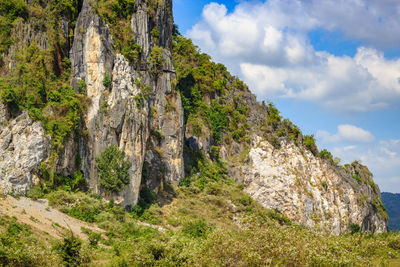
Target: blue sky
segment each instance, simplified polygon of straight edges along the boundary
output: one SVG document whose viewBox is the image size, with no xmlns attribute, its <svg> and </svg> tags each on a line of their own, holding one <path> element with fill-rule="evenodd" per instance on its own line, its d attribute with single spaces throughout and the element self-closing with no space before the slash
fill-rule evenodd
<svg viewBox="0 0 400 267">
<path fill-rule="evenodd" d="M 270 100 L 276 104 L 283 116 L 288 118 L 300 127 L 304 134 L 315 134 L 320 149 L 326 148 L 345 163 L 355 160 L 360 160 L 369 167 L 382 191 L 400 192 L 400 46 L 400 1 L 392 0 L 311 0 L 225 1 L 174 0 L 174 16 L 181 33 L 193 39 L 194 43 L 203 51 L 211 55 L 215 61 L 225 64 L 231 72 L 246 82 L 259 100 Z"/>
</svg>

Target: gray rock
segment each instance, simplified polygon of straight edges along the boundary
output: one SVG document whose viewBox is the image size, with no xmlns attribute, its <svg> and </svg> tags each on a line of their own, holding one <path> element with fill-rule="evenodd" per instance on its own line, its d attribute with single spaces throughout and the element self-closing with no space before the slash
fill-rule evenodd
<svg viewBox="0 0 400 267">
<path fill-rule="evenodd" d="M 130 181 L 126 188 L 112 196 L 117 202 L 126 205 L 133 205 L 137 203 L 140 188 L 143 175 L 142 171 L 145 164 L 151 168 L 147 171 L 152 173 L 151 188 L 157 191 L 164 182 L 178 183 L 183 176 L 183 111 L 179 94 L 172 92 L 171 85 L 175 75 L 171 61 L 171 53 L 172 14 L 168 13 L 166 9 L 171 5 L 171 1 L 165 1 L 166 6 L 158 8 L 153 18 L 149 16 L 146 4 L 141 1 L 136 1 L 137 11 L 132 15 L 131 24 L 133 37 L 143 50 L 142 57 L 143 62 L 148 61 L 153 47 L 159 45 L 164 48 L 164 69 L 155 73 L 146 70 L 153 67 L 149 65 L 139 66 L 130 63 L 121 55 L 113 51 L 113 42 L 108 27 L 92 9 L 87 0 L 85 0 L 76 25 L 74 42 L 70 54 L 73 71 L 72 85 L 77 89 L 77 83 L 81 80 L 85 80 L 87 87 L 87 95 L 91 100 L 85 119 L 84 127 L 88 134 L 79 141 L 79 148 L 82 161 L 81 169 L 88 179 L 90 188 L 95 192 L 105 195 L 103 190 L 99 186 L 95 160 L 108 146 L 115 145 L 125 152 L 127 159 L 133 164 L 129 171 Z M 164 28 L 160 33 L 160 40 L 157 45 L 152 38 L 150 25 L 156 23 L 155 27 Z M 105 75 L 112 75 L 112 88 L 105 88 L 103 82 Z M 144 95 L 143 91 L 146 87 L 150 88 L 150 95 Z M 68 144 L 66 150 L 75 150 L 74 144 Z M 64 161 L 62 165 L 64 169 L 72 165 Z M 158 132 L 160 136 L 156 137 L 150 134 Z"/>
<path fill-rule="evenodd" d="M 0 136 L 0 192 L 4 193 L 25 194 L 32 185 L 33 174 L 39 167 L 41 162 L 45 160 L 49 156 L 50 146 L 50 138 L 46 136 L 43 128 L 40 122 L 33 122 L 29 117 L 28 112 L 24 112 L 20 115 L 11 121 L 1 129 Z"/>
</svg>

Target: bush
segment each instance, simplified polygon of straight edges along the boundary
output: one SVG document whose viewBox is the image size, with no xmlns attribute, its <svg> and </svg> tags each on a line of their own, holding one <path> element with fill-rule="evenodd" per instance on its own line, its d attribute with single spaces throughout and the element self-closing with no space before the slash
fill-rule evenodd
<svg viewBox="0 0 400 267">
<path fill-rule="evenodd" d="M 209 153 L 210 154 L 210 158 L 213 160 L 217 160 L 219 159 L 220 147 L 218 146 L 211 146 Z"/>
<path fill-rule="evenodd" d="M 74 236 L 71 231 L 70 235 L 64 237 L 63 242 L 55 246 L 55 249 L 58 253 L 62 259 L 64 264 L 67 266 L 80 266 L 81 262 L 81 257 L 80 253 L 82 244 L 82 242 L 79 238 Z"/>
<path fill-rule="evenodd" d="M 182 232 L 187 235 L 194 238 L 204 238 L 208 235 L 206 234 L 212 230 L 212 228 L 203 220 L 197 220 L 199 221 L 192 222 L 188 222 L 183 225 Z"/>
<path fill-rule="evenodd" d="M 138 44 L 136 44 L 134 39 L 130 39 L 127 41 L 127 45 L 122 48 L 121 52 L 127 60 L 131 63 L 139 60 L 140 59 L 140 55 L 144 52 L 143 51 L 142 47 Z"/>
<path fill-rule="evenodd" d="M 361 228 L 360 225 L 356 224 L 355 225 L 354 223 L 350 225 L 350 232 L 352 235 L 356 233 L 361 232 Z"/>
<path fill-rule="evenodd" d="M 303 144 L 307 149 L 311 151 L 314 156 L 317 156 L 318 154 L 318 150 L 317 146 L 315 142 L 314 135 L 306 135 L 303 140 Z"/>
<path fill-rule="evenodd" d="M 131 163 L 125 160 L 125 154 L 122 150 L 121 152 L 114 144 L 105 150 L 100 156 L 96 158 L 97 165 L 100 185 L 110 192 L 117 192 L 123 189 L 129 183 L 130 179 L 128 171 L 131 166 Z"/>
<path fill-rule="evenodd" d="M 354 180 L 358 182 L 360 184 L 362 181 L 361 177 L 359 175 L 355 174 L 352 175 L 352 176 Z"/>
<path fill-rule="evenodd" d="M 244 196 L 240 198 L 239 201 L 242 205 L 246 206 L 250 206 L 253 202 L 252 198 L 249 196 Z"/>
<path fill-rule="evenodd" d="M 85 80 L 81 80 L 77 83 L 78 91 L 78 92 L 82 94 L 86 94 L 87 85 L 86 84 Z"/>
<path fill-rule="evenodd" d="M 112 82 L 111 75 L 109 74 L 105 74 L 103 81 L 103 86 L 107 89 L 111 89 Z"/>
<path fill-rule="evenodd" d="M 162 66 L 164 63 L 163 53 L 163 48 L 158 46 L 154 46 L 156 47 L 153 47 L 152 52 L 151 50 L 150 60 L 155 70 L 156 69 L 158 70 L 163 67 Z"/>
<path fill-rule="evenodd" d="M 321 159 L 325 159 L 331 161 L 329 162 L 333 162 L 333 157 L 332 155 L 328 150 L 324 149 L 320 151 L 319 156 Z"/>
<path fill-rule="evenodd" d="M 268 105 L 267 118 L 269 126 L 270 124 L 275 130 L 282 117 L 279 115 L 280 113 L 278 109 L 270 102 Z"/>
<path fill-rule="evenodd" d="M 86 234 L 88 236 L 89 244 L 92 247 L 96 248 L 98 247 L 98 243 L 101 238 L 101 233 L 94 232 L 91 230 L 86 228 L 82 228 L 82 232 Z"/>
<path fill-rule="evenodd" d="M 149 208 L 145 210 L 140 218 L 142 220 L 147 222 L 151 224 L 158 225 L 162 223 L 161 213 L 160 208 L 158 205 L 159 204 L 154 204 L 149 207 Z"/>
</svg>

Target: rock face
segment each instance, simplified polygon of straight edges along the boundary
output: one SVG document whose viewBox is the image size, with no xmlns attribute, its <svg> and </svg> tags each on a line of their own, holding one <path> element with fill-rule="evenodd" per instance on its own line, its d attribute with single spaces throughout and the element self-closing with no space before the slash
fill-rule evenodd
<svg viewBox="0 0 400 267">
<path fill-rule="evenodd" d="M 365 175 L 359 183 L 343 170 L 333 166 L 326 161 L 316 157 L 308 150 L 302 151 L 291 142 L 281 142 L 281 148 L 277 150 L 268 142 L 257 136 L 253 141 L 248 156 L 248 162 L 240 167 L 242 182 L 247 186 L 246 190 L 251 196 L 259 201 L 263 206 L 279 210 L 297 223 L 332 233 L 339 234 L 347 231 L 350 224 L 359 224 L 363 231 L 382 232 L 387 231 L 385 220 L 378 210 L 379 206 L 373 206 L 374 201 L 379 199 L 379 190 L 375 184 L 373 188 L 368 184 L 372 181 L 372 176 Z M 351 168 L 363 168 L 357 165 Z"/>
<path fill-rule="evenodd" d="M 25 194 L 30 187 L 35 183 L 36 174 L 41 162 L 45 160 L 49 155 L 50 141 L 43 129 L 40 122 L 32 122 L 26 111 L 12 120 L 8 121 L 7 111 L 2 103 L 0 106 L 0 168 L 0 193 Z"/>
<path fill-rule="evenodd" d="M 75 28 L 75 39 L 70 53 L 73 70 L 72 84 L 76 88 L 79 81 L 85 80 L 87 95 L 91 100 L 88 109 L 84 127 L 87 133 L 79 142 L 79 150 L 82 160 L 81 168 L 85 176 L 89 178 L 89 186 L 94 192 L 101 193 L 99 185 L 95 160 L 106 148 L 112 145 L 117 145 L 126 155 L 132 166 L 129 171 L 130 182 L 126 188 L 120 192 L 113 195 L 116 201 L 125 205 L 135 205 L 138 199 L 140 186 L 143 180 L 154 190 L 158 190 L 165 181 L 175 183 L 179 182 L 183 175 L 183 112 L 179 94 L 172 91 L 172 82 L 175 78 L 174 69 L 171 62 L 171 41 L 173 24 L 171 14 L 167 14 L 171 7 L 171 1 L 165 1 L 165 6 L 158 7 L 154 16 L 150 19 L 145 1 L 136 1 L 137 9 L 131 18 L 131 27 L 135 41 L 142 49 L 140 62 L 150 62 L 151 51 L 156 45 L 161 47 L 163 55 L 163 63 L 160 69 L 155 70 L 148 64 L 137 64 L 130 62 L 122 55 L 113 51 L 113 42 L 109 28 L 95 12 L 89 2 L 85 0 Z M 159 29 L 159 37 L 156 41 L 151 33 L 152 28 Z M 111 79 L 111 84 L 107 88 L 103 82 L 107 76 Z M 146 168 L 148 174 L 143 175 L 143 165 L 150 166 Z"/>
</svg>

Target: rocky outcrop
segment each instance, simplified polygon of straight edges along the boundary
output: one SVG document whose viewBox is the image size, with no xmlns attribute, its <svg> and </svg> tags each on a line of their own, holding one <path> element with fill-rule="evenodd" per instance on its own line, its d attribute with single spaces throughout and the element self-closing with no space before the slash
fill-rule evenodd
<svg viewBox="0 0 400 267">
<path fill-rule="evenodd" d="M 379 190 L 375 184 L 373 189 L 369 184 L 373 177 L 364 177 L 359 183 L 352 177 L 350 173 L 340 168 L 332 166 L 329 162 L 316 157 L 309 150 L 302 150 L 292 143 L 282 141 L 280 149 L 276 149 L 268 142 L 259 137 L 255 137 L 253 141 L 246 160 L 247 162 L 239 167 L 242 181 L 247 186 L 245 191 L 267 208 L 277 209 L 293 220 L 294 222 L 331 233 L 338 234 L 348 231 L 349 225 L 358 223 L 364 231 L 383 232 L 387 230 L 384 216 L 379 211 L 379 206 L 373 206 L 374 201 L 378 199 Z M 360 165 L 355 168 L 364 167 Z"/>
<path fill-rule="evenodd" d="M 0 193 L 25 194 L 33 184 L 37 182 L 37 173 L 41 162 L 45 160 L 49 155 L 50 141 L 43 129 L 40 122 L 33 122 L 26 111 L 15 118 L 8 121 L 7 108 L 2 104 L 0 104 L 0 117 L 1 121 L 0 132 Z"/>
<path fill-rule="evenodd" d="M 161 69 L 155 70 L 151 64 L 134 64 L 137 62 L 128 62 L 126 58 L 113 50 L 113 42 L 109 28 L 96 13 L 90 5 L 88 1 L 84 1 L 82 9 L 78 19 L 75 31 L 75 40 L 70 53 L 73 70 L 72 84 L 76 89 L 79 81 L 85 81 L 87 94 L 91 101 L 88 109 L 84 127 L 87 135 L 80 138 L 79 146 L 82 162 L 81 168 L 84 174 L 89 180 L 89 185 L 92 190 L 98 193 L 103 193 L 99 185 L 95 160 L 106 148 L 112 145 L 116 145 L 123 151 L 132 165 L 129 171 L 130 182 L 126 188 L 112 196 L 116 201 L 125 205 L 134 205 L 137 201 L 142 180 L 146 181 L 152 189 L 157 190 L 165 181 L 175 183 L 179 182 L 183 175 L 182 143 L 183 137 L 183 112 L 179 94 L 172 91 L 172 84 L 175 77 L 170 55 L 172 30 L 172 17 L 167 11 L 171 3 L 167 0 L 164 6 L 157 9 L 154 16 L 150 18 L 147 5 L 141 1 L 136 1 L 137 9 L 131 19 L 131 27 L 135 41 L 142 49 L 140 61 L 150 62 L 151 52 L 154 46 L 159 45 L 162 49 L 164 61 Z M 150 32 L 154 27 L 158 27 L 160 34 L 157 44 Z M 142 169 L 144 164 L 152 167 L 148 169 L 151 176 L 143 174 Z M 103 82 L 107 76 L 112 80 L 108 88 Z M 71 151 L 71 146 L 65 148 Z"/>
</svg>

